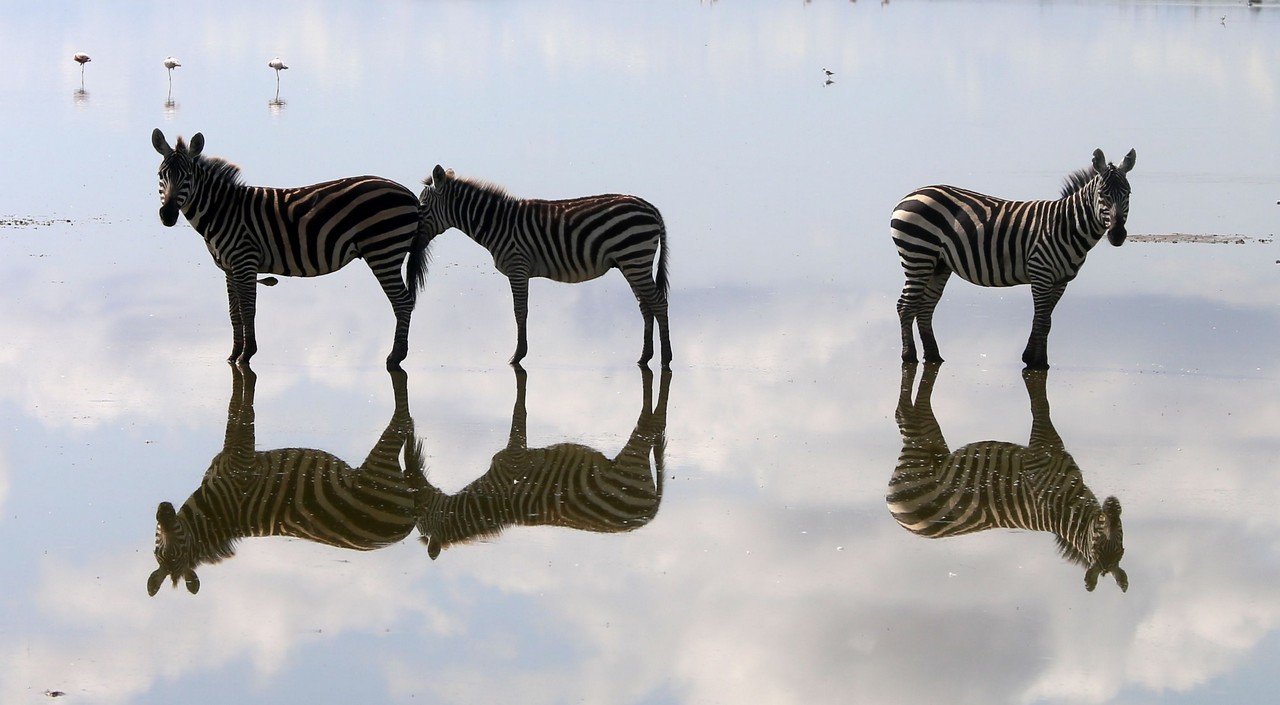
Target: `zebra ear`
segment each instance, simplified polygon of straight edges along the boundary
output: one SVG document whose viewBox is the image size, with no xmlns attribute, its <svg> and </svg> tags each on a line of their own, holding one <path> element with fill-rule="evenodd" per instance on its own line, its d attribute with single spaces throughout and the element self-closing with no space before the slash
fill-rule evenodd
<svg viewBox="0 0 1280 705">
<path fill-rule="evenodd" d="M 1088 568 L 1085 578 L 1085 586 L 1087 591 L 1091 592 L 1095 590 L 1098 579 L 1101 573 L 1101 565 L 1095 565 Z"/>
<path fill-rule="evenodd" d="M 148 596 L 155 596 L 167 575 L 163 568 L 157 568 L 149 577 L 147 583 Z"/>
<path fill-rule="evenodd" d="M 1136 149 L 1131 149 L 1126 156 L 1119 168 L 1120 173 L 1127 173 L 1132 169 L 1136 161 Z"/>
<path fill-rule="evenodd" d="M 432 178 L 435 184 L 439 185 L 447 178 L 452 175 L 452 171 L 447 171 L 440 165 L 435 165 L 437 166 L 433 169 Z"/>
<path fill-rule="evenodd" d="M 194 594 L 198 593 L 200 586 L 200 582 L 194 570 L 190 570 L 186 574 L 184 579 L 186 588 L 190 594 Z"/>
<path fill-rule="evenodd" d="M 1127 574 L 1123 569 L 1116 565 L 1112 572 L 1115 580 L 1122 592 L 1127 592 L 1129 584 Z"/>
<path fill-rule="evenodd" d="M 155 128 L 152 133 L 151 140 L 153 148 L 161 155 L 167 157 L 173 150 L 168 144 L 162 132 L 159 128 Z"/>
<path fill-rule="evenodd" d="M 197 132 L 196 134 L 192 136 L 189 149 L 189 153 L 191 157 L 199 156 L 204 146 L 204 138 L 202 133 Z"/>
<path fill-rule="evenodd" d="M 1093 159 L 1092 166 L 1096 172 L 1101 172 L 1106 169 L 1107 163 L 1104 155 L 1102 149 L 1096 149 L 1093 154 Z"/>
</svg>

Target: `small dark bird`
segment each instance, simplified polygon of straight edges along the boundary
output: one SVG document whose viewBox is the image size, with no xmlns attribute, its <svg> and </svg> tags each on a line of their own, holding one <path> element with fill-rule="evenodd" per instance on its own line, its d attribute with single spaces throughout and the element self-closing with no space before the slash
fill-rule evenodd
<svg viewBox="0 0 1280 705">
<path fill-rule="evenodd" d="M 82 52 L 78 52 L 73 55 L 73 60 L 80 64 L 82 71 L 82 79 L 83 77 L 84 65 L 92 60 L 88 54 Z"/>
<path fill-rule="evenodd" d="M 829 80 L 832 76 L 834 76 L 834 72 L 828 69 L 824 68 L 823 67 L 823 71 Z"/>
</svg>

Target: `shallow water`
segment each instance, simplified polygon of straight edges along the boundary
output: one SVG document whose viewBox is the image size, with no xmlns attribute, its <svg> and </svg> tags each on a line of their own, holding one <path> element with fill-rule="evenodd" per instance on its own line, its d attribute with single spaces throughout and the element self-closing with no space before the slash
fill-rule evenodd
<svg viewBox="0 0 1280 705">
<path fill-rule="evenodd" d="M 1 93 L 0 284 L 7 338 L 0 346 L 0 527 L 8 547 L 0 561 L 0 702 L 156 702 L 929 702 L 1207 703 L 1264 701 L 1280 682 L 1271 666 L 1280 658 L 1280 371 L 1280 250 L 1274 240 L 1280 196 L 1280 6 L 1233 3 L 895 3 L 544 3 L 226 4 L 184 15 L 167 6 L 85 2 L 0 8 Z M 157 504 L 186 500 L 223 447 L 234 388 L 223 278 L 188 225 L 160 226 L 150 131 L 159 125 L 169 137 L 204 132 L 207 152 L 240 163 L 247 183 L 285 186 L 371 172 L 414 186 L 438 163 L 533 198 L 635 192 L 661 208 L 671 235 L 674 362 L 668 382 L 662 498 L 653 519 L 607 533 L 555 526 L 518 526 L 430 557 L 414 530 L 403 541 L 365 553 L 285 537 L 243 539 L 230 559 L 200 568 L 198 594 L 167 584 L 148 597 Z M 1099 146 L 1114 160 L 1136 148 L 1129 244 L 1097 249 L 1056 310 L 1043 400 L 1024 383 L 1019 356 L 1030 324 L 1030 292 L 951 284 L 937 316 L 942 368 L 902 369 L 894 308 L 902 277 L 886 228 L 893 203 L 915 186 L 946 181 L 1013 198 L 1051 198 Z M 1046 532 L 998 530 L 929 540 L 901 528 L 885 503 L 904 444 L 896 419 L 905 374 L 933 378 L 931 411 L 950 451 L 987 440 L 1027 446 L 1037 403 L 1094 496 L 1122 504 L 1127 592 L 1105 575 L 1093 592 Z M 396 417 L 396 379 L 383 370 L 393 322 L 376 280 L 358 263 L 330 277 L 286 280 L 259 295 L 253 442 L 258 450 L 317 449 L 360 466 Z M 520 379 L 505 362 L 515 344 L 508 287 L 484 251 L 455 231 L 440 237 L 416 312 L 402 393 L 432 486 L 456 494 L 485 474 L 510 441 Z M 636 434 L 651 439 L 664 376 L 636 370 L 641 322 L 625 281 L 616 275 L 576 287 L 533 281 L 523 409 L 529 449 L 575 442 L 612 460 Z M 1169 232 L 1244 238 L 1243 244 L 1149 242 Z M 279 77 L 265 63 L 278 54 L 292 67 Z M 171 90 L 162 58 L 178 56 Z M 82 77 L 73 52 L 92 54 Z"/>
</svg>

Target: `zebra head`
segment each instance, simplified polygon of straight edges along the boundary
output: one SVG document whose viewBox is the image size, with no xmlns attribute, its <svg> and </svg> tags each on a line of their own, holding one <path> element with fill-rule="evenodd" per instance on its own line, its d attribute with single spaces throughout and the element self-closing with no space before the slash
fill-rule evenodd
<svg viewBox="0 0 1280 705">
<path fill-rule="evenodd" d="M 154 554 L 159 566 L 148 578 L 147 588 L 149 596 L 154 596 L 166 578 L 171 578 L 173 584 L 176 588 L 178 580 L 182 578 L 188 591 L 192 594 L 198 593 L 200 583 L 195 571 L 195 553 L 190 545 L 190 536 L 185 526 L 179 520 L 172 504 L 168 502 L 162 502 L 158 507 L 156 516 L 157 524 Z"/>
<path fill-rule="evenodd" d="M 420 195 L 419 208 L 419 218 L 422 231 L 427 232 L 429 241 L 454 225 L 448 220 L 448 197 L 445 192 L 449 181 L 453 179 L 455 173 L 438 165 L 434 169 L 432 175 L 423 180 L 424 187 Z"/>
<path fill-rule="evenodd" d="M 1118 565 L 1124 554 L 1123 537 L 1123 529 L 1121 521 L 1121 507 L 1117 498 L 1111 496 L 1106 498 L 1093 526 L 1093 556 L 1084 578 L 1087 591 L 1093 591 L 1100 576 L 1110 573 L 1122 591 L 1127 591 L 1128 585 L 1127 573 Z"/>
<path fill-rule="evenodd" d="M 1095 205 L 1096 210 L 1106 229 L 1105 233 L 1112 246 L 1120 246 L 1127 236 L 1126 225 L 1129 206 L 1130 186 L 1126 175 L 1134 166 L 1136 159 L 1136 151 L 1131 149 L 1119 166 L 1107 162 L 1101 149 L 1097 149 L 1093 154 L 1093 161 L 1092 165 L 1098 180 Z"/>
<path fill-rule="evenodd" d="M 189 148 L 180 135 L 177 139 L 176 147 L 170 147 L 160 129 L 156 128 L 152 134 L 152 145 L 163 158 L 159 171 L 159 191 L 162 203 L 159 213 L 161 221 L 166 227 L 173 226 L 177 221 L 179 210 L 185 204 L 190 195 L 194 178 L 194 160 L 200 155 L 204 145 L 204 137 L 200 132 L 193 135 Z"/>
</svg>

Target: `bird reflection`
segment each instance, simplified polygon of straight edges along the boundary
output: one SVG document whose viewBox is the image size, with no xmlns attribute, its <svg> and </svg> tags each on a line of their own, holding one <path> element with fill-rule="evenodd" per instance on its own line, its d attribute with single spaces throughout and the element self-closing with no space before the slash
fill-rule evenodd
<svg viewBox="0 0 1280 705">
<path fill-rule="evenodd" d="M 1054 533 L 1061 556 L 1085 568 L 1085 589 L 1094 591 L 1099 577 L 1111 573 L 1122 591 L 1128 590 L 1128 576 L 1119 564 L 1124 552 L 1120 502 L 1109 496 L 1101 505 L 1083 481 L 1082 474 L 1052 424 L 1046 392 L 1047 371 L 1024 370 L 1022 376 L 1030 401 L 1033 422 L 1028 446 L 989 440 L 970 444 L 950 452 L 931 407 L 931 395 L 939 365 L 926 363 L 914 404 L 911 395 L 917 364 L 904 364 L 896 416 L 904 446 L 888 488 L 887 507 L 901 526 L 926 538 L 943 538 L 996 528 L 1021 529 Z"/>
<path fill-rule="evenodd" d="M 286 100 L 280 99 L 277 93 L 277 96 L 268 102 L 269 113 L 274 116 L 279 116 L 283 111 L 287 104 Z"/>
<path fill-rule="evenodd" d="M 494 455 L 488 471 L 454 495 L 445 494 L 428 482 L 420 498 L 419 532 L 432 560 L 453 544 L 497 536 L 509 525 L 550 525 L 603 533 L 631 531 L 647 524 L 657 514 L 663 491 L 666 413 L 671 372 L 665 369 L 661 374 L 657 406 L 652 405 L 653 372 L 642 366 L 643 401 L 640 415 L 626 445 L 612 460 L 596 449 L 567 442 L 533 450 L 527 447 L 525 395 L 527 372 L 515 365 L 516 391 L 508 446 Z"/>
<path fill-rule="evenodd" d="M 157 508 L 155 556 L 159 566 L 148 578 L 148 594 L 155 595 L 167 577 L 175 587 L 180 578 L 194 595 L 201 585 L 195 568 L 233 556 L 237 540 L 245 537 L 288 536 L 353 550 L 372 550 L 401 541 L 414 527 L 414 496 L 423 483 L 421 449 L 414 439 L 414 428 L 407 404 L 407 376 L 402 370 L 390 372 L 395 403 L 392 418 L 362 464 L 357 469 L 324 450 L 297 448 L 255 451 L 254 412 L 255 373 L 245 365 L 232 365 L 232 388 L 223 450 L 214 457 L 199 486 L 177 511 L 170 502 L 161 502 Z"/>
</svg>

